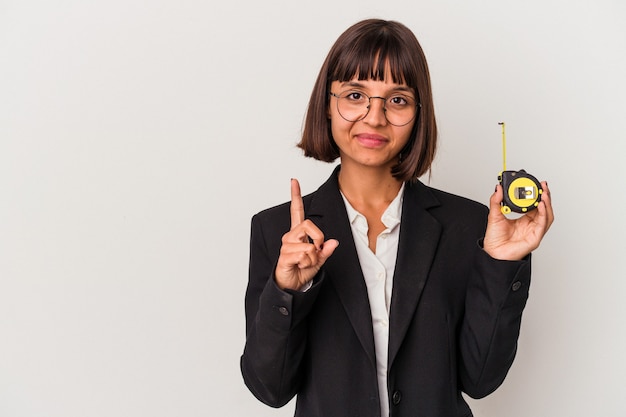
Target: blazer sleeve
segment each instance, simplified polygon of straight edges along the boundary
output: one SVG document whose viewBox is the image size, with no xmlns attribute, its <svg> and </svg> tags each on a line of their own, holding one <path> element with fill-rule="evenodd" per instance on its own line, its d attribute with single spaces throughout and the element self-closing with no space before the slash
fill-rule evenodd
<svg viewBox="0 0 626 417">
<path fill-rule="evenodd" d="M 522 313 L 528 297 L 531 271 L 530 254 L 523 261 L 502 261 L 493 259 L 481 249 L 476 253 L 476 259 L 467 289 L 465 311 L 460 337 L 460 380 L 462 390 L 473 398 L 482 398 L 496 390 L 504 380 L 513 362 L 517 349 L 517 343 L 521 325 Z"/>
<path fill-rule="evenodd" d="M 306 292 L 292 291 L 283 291 L 275 283 L 273 273 L 280 249 L 281 233 L 268 233 L 276 228 L 267 218 L 257 215 L 252 220 L 250 251 L 249 281 L 246 293 L 246 342 L 240 364 L 243 378 L 248 388 L 259 400 L 272 407 L 281 407 L 291 400 L 298 391 L 302 380 L 302 362 L 307 342 L 307 327 L 306 318 L 313 305 L 323 278 L 323 271 L 315 277 L 313 286 Z"/>
</svg>

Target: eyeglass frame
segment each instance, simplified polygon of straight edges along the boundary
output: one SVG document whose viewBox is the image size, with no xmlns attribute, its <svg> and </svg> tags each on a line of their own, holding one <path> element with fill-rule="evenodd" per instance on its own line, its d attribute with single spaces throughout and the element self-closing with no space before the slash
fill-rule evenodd
<svg viewBox="0 0 626 417">
<path fill-rule="evenodd" d="M 363 116 L 355 120 L 350 120 L 345 117 L 339 110 L 339 99 L 346 98 L 331 91 L 329 91 L 329 95 L 333 97 L 337 98 L 337 110 L 340 116 L 345 120 L 349 122 L 355 122 L 363 120 L 369 113 L 371 105 L 371 99 L 375 98 L 383 100 L 383 113 L 387 122 L 393 126 L 400 127 L 405 126 L 415 120 L 422 106 L 419 100 L 415 99 L 416 105 L 415 103 L 416 110 L 414 116 L 410 120 L 403 124 L 399 125 L 393 123 L 388 120 L 387 115 L 387 111 L 386 104 L 388 97 L 387 98 L 380 96 L 370 96 L 362 92 L 357 92 L 368 98 L 367 110 Z M 352 91 L 348 91 L 345 93 L 349 93 Z"/>
</svg>

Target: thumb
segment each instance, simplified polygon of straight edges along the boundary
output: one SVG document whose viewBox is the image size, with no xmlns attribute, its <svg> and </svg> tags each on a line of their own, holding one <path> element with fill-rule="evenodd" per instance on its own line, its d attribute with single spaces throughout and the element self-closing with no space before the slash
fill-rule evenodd
<svg viewBox="0 0 626 417">
<path fill-rule="evenodd" d="M 496 187 L 495 191 L 492 195 L 490 199 L 490 216 L 495 216 L 499 218 L 502 215 L 501 210 L 501 203 L 503 199 L 503 191 L 502 186 L 498 184 Z"/>
<path fill-rule="evenodd" d="M 319 255 L 320 262 L 319 263 L 320 266 L 333 254 L 335 250 L 339 245 L 339 241 L 335 239 L 330 239 L 325 242 L 324 243 Z"/>
</svg>

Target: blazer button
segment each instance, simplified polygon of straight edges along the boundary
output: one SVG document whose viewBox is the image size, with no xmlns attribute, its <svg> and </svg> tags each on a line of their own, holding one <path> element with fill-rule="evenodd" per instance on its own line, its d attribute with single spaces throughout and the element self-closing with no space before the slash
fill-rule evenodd
<svg viewBox="0 0 626 417">
<path fill-rule="evenodd" d="M 283 306 L 282 306 L 278 308 L 279 313 L 284 316 L 288 316 L 289 314 L 289 312 L 287 308 Z"/>
<path fill-rule="evenodd" d="M 393 393 L 392 397 L 392 401 L 394 405 L 398 405 L 401 401 L 402 397 L 401 391 L 397 390 Z"/>
<path fill-rule="evenodd" d="M 512 284 L 512 290 L 514 291 L 518 291 L 521 287 L 522 285 L 520 281 L 517 281 Z"/>
</svg>

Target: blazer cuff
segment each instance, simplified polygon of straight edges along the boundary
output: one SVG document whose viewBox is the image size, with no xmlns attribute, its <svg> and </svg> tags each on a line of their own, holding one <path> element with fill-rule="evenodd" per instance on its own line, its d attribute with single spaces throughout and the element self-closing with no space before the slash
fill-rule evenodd
<svg viewBox="0 0 626 417">
<path fill-rule="evenodd" d="M 312 281 L 312 285 L 307 291 L 291 290 L 283 290 L 278 287 L 273 276 L 268 280 L 259 300 L 259 316 L 260 320 L 267 323 L 273 327 L 288 330 L 300 324 L 307 316 L 311 310 L 317 297 L 322 283 L 324 279 L 325 274 L 322 269 Z"/>
<path fill-rule="evenodd" d="M 502 300 L 507 305 L 525 304 L 528 297 L 531 278 L 531 264 L 532 254 L 528 254 L 524 259 L 517 261 L 498 260 L 491 257 L 488 253 L 481 249 L 477 256 L 476 263 L 477 275 L 482 283 L 478 285 L 483 288 L 490 296 L 491 300 Z"/>
</svg>

